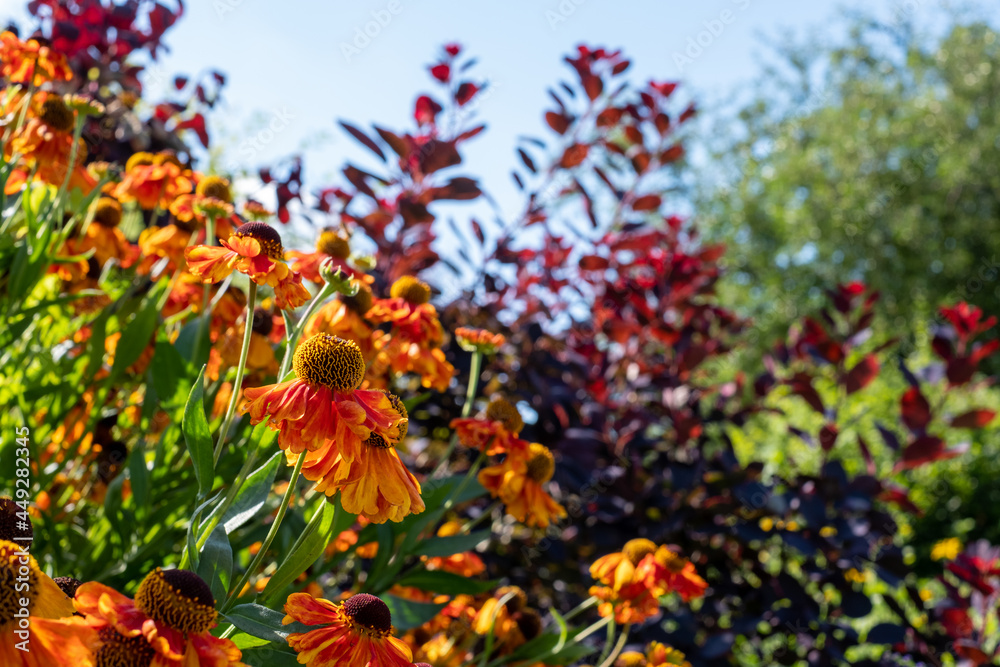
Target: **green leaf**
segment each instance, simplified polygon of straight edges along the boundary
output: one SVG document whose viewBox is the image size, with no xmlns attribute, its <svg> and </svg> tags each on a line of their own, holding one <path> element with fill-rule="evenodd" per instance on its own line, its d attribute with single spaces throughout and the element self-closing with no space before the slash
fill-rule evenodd
<svg viewBox="0 0 1000 667">
<path fill-rule="evenodd" d="M 187 447 L 192 460 L 199 487 L 199 494 L 204 496 L 211 490 L 214 478 L 213 444 L 204 408 L 204 366 L 191 388 L 185 408 L 182 423 L 182 430 Z"/>
<path fill-rule="evenodd" d="M 152 382 L 160 403 L 163 408 L 180 404 L 184 399 L 184 389 L 187 384 L 183 381 L 188 378 L 188 368 L 185 360 L 173 345 L 164 341 L 158 341 L 156 345 L 151 367 Z"/>
<path fill-rule="evenodd" d="M 417 602 L 391 595 L 383 595 L 382 599 L 390 609 L 393 625 L 398 631 L 405 631 L 424 624 L 434 618 L 440 610 L 444 608 L 446 604 L 425 603 Z"/>
<path fill-rule="evenodd" d="M 283 457 L 283 452 L 276 452 L 266 463 L 250 474 L 223 518 L 222 523 L 228 535 L 253 518 L 265 503 L 270 492 L 280 461 Z"/>
<path fill-rule="evenodd" d="M 307 632 L 309 628 L 301 624 L 294 623 L 286 626 L 281 624 L 285 614 L 254 603 L 234 606 L 230 611 L 223 615 L 227 620 L 239 629 L 255 637 L 272 642 L 285 643 L 288 634 L 295 632 Z"/>
<path fill-rule="evenodd" d="M 158 301 L 166 285 L 165 280 L 164 283 L 156 286 L 145 296 L 139 309 L 134 318 L 123 328 L 122 335 L 116 347 L 112 373 L 112 377 L 118 377 L 130 366 L 137 361 L 152 340 L 155 331 L 159 321 L 160 309 Z"/>
<path fill-rule="evenodd" d="M 150 485 L 149 480 L 149 471 L 146 465 L 145 454 L 143 450 L 138 447 L 131 452 L 129 459 L 129 472 L 131 487 L 134 499 L 136 510 L 143 509 L 147 507 L 149 500 Z"/>
<path fill-rule="evenodd" d="M 293 552 L 284 560 L 271 577 L 263 593 L 263 599 L 268 600 L 280 593 L 315 562 L 332 538 L 335 525 L 336 507 L 324 498 L 322 502 L 322 514 L 318 522 L 310 522 Z"/>
<path fill-rule="evenodd" d="M 490 530 L 482 530 L 470 534 L 441 537 L 433 537 L 419 542 L 413 550 L 413 554 L 431 557 L 445 557 L 472 550 L 483 541 L 489 540 L 492 534 Z"/>
<path fill-rule="evenodd" d="M 233 555 L 228 536 L 221 524 L 215 528 L 209 538 L 205 543 L 199 555 L 197 574 L 209 585 L 213 595 L 217 601 L 226 599 L 231 580 L 233 565 Z"/>
<path fill-rule="evenodd" d="M 270 643 L 266 640 L 258 638 L 246 633 L 238 632 L 230 638 L 236 646 L 242 650 L 266 645 Z"/>
<path fill-rule="evenodd" d="M 450 595 L 483 593 L 490 590 L 495 586 L 495 582 L 475 580 L 455 574 L 443 571 L 433 571 L 421 570 L 406 575 L 396 583 L 402 586 L 410 586 L 427 591 Z"/>
<path fill-rule="evenodd" d="M 536 661 L 540 659 L 544 664 L 553 665 L 563 665 L 573 663 L 595 651 L 594 647 L 578 644 L 572 644 L 558 649 L 561 643 L 561 635 L 545 633 L 522 645 L 507 657 L 508 662 L 524 660 Z M 540 658 L 545 655 L 544 659 Z"/>
<path fill-rule="evenodd" d="M 267 643 L 262 646 L 251 647 L 243 651 L 241 661 L 250 667 L 301 667 L 297 660 L 297 654 L 285 643 Z"/>
<path fill-rule="evenodd" d="M 200 317 L 196 317 L 183 326 L 174 344 L 181 357 L 191 362 L 196 368 L 207 363 L 211 347 L 210 336 L 210 327 L 200 325 Z M 199 332 L 201 333 L 201 344 L 197 346 L 199 354 L 197 359 L 193 358 L 195 345 Z"/>
</svg>

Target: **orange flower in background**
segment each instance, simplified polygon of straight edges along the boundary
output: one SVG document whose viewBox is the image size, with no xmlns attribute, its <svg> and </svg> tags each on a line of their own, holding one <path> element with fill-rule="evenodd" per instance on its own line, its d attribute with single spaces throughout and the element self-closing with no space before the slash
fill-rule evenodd
<svg viewBox="0 0 1000 667">
<path fill-rule="evenodd" d="M 276 306 L 281 309 L 293 309 L 305 303 L 311 296 L 303 285 L 299 274 L 290 270 L 283 260 L 283 249 L 280 236 L 277 231 L 265 223 L 251 222 L 243 225 L 221 242 L 222 247 L 200 245 L 187 248 L 184 253 L 190 272 L 207 283 L 220 282 L 236 270 L 246 274 L 259 285 L 268 285 L 274 289 Z"/>
<path fill-rule="evenodd" d="M 514 405 L 502 398 L 496 397 L 489 403 L 484 418 L 455 418 L 450 424 L 460 443 L 467 447 L 484 451 L 490 455 L 500 454 L 515 450 L 524 450 L 528 444 L 518 438 L 524 424 L 519 412 Z"/>
<path fill-rule="evenodd" d="M 431 290 L 427 284 L 411 276 L 404 276 L 396 281 L 390 288 L 390 299 L 377 299 L 366 315 L 376 324 L 389 323 L 393 324 L 393 333 L 407 341 L 427 347 L 438 347 L 443 341 L 443 331 L 434 306 L 430 304 Z"/>
<path fill-rule="evenodd" d="M 272 323 L 270 315 L 259 317 L 255 308 L 249 348 L 245 366 L 248 376 L 259 370 L 270 375 L 276 374 L 279 369 L 272 345 L 268 337 Z M 245 323 L 229 327 L 221 333 L 211 350 L 205 376 L 214 381 L 225 375 L 226 370 L 237 366 L 240 358 L 245 330 Z"/>
<path fill-rule="evenodd" d="M 327 260 L 331 260 L 330 270 L 335 271 L 340 268 L 344 275 L 357 279 L 361 282 L 369 284 L 375 280 L 371 277 L 355 270 L 346 263 L 351 251 L 349 239 L 334 230 L 327 229 L 321 232 L 316 244 L 315 252 L 304 252 L 292 250 L 287 252 L 288 257 L 293 259 L 292 268 L 301 273 L 304 279 L 320 284 L 324 282 L 320 272 L 321 265 Z"/>
<path fill-rule="evenodd" d="M 531 443 L 524 452 L 512 451 L 501 464 L 482 469 L 479 474 L 479 481 L 493 496 L 505 503 L 507 512 L 528 526 L 547 527 L 551 521 L 567 516 L 565 509 L 551 498 L 544 488 L 554 475 L 555 463 L 554 458 L 549 449 L 537 443 Z"/>
<path fill-rule="evenodd" d="M 480 635 L 487 635 L 492 629 L 495 639 L 495 647 L 500 655 L 509 654 L 541 633 L 542 627 L 541 618 L 537 611 L 528 607 L 527 596 L 523 590 L 516 586 L 506 586 L 498 589 L 495 594 L 482 605 L 473 622 L 473 630 Z M 499 601 L 509 594 L 513 595 L 502 606 Z"/>
<path fill-rule="evenodd" d="M 646 659 L 648 667 L 666 667 L 670 666 L 683 667 L 691 667 L 684 653 L 662 643 L 653 641 L 647 646 Z"/>
<path fill-rule="evenodd" d="M 78 188 L 87 194 L 98 184 L 83 166 L 87 153 L 86 143 L 81 139 L 77 139 L 77 155 L 73 156 L 75 113 L 60 96 L 49 94 L 44 96 L 33 117 L 14 135 L 5 151 L 8 156 L 16 154 L 22 158 L 19 173 L 12 174 L 5 187 L 8 194 L 19 190 L 34 169 L 34 178 L 60 188 L 69 174 L 69 189 Z"/>
<path fill-rule="evenodd" d="M 92 651 L 98 636 L 81 618 L 73 617 L 73 602 L 48 575 L 41 571 L 34 557 L 29 554 L 30 540 L 11 541 L 24 536 L 8 533 L 8 522 L 4 520 L 0 538 L 0 597 L 0 664 L 4 667 L 53 667 L 57 665 L 72 665 L 76 667 L 94 667 Z M 5 499 L 5 515 L 16 508 L 9 499 Z M 24 636 L 18 636 L 15 631 L 31 629 L 26 645 Z M 28 618 L 19 618 L 15 615 L 27 607 Z M 25 583 L 25 587 L 14 586 L 17 581 Z M 18 645 L 27 646 L 28 650 L 19 650 Z"/>
<path fill-rule="evenodd" d="M 446 359 L 444 352 L 439 348 L 428 348 L 414 342 L 410 342 L 392 334 L 383 332 L 379 337 L 374 339 L 374 344 L 377 354 L 368 377 L 374 385 L 384 385 L 386 381 L 385 376 L 390 369 L 397 374 L 413 373 L 420 376 L 422 386 L 441 392 L 447 391 L 456 370 Z"/>
<path fill-rule="evenodd" d="M 113 189 L 113 196 L 123 203 L 138 202 L 139 206 L 145 210 L 160 209 L 167 210 L 176 198 L 191 191 L 193 184 L 190 171 L 184 167 L 174 155 L 167 153 L 152 154 L 140 151 L 129 158 L 122 180 Z"/>
<path fill-rule="evenodd" d="M 73 73 L 69 66 L 65 55 L 54 51 L 33 38 L 23 42 L 13 32 L 5 31 L 0 34 L 0 75 L 13 83 L 26 84 L 32 83 L 37 87 L 48 81 L 70 81 L 73 77 Z"/>
<path fill-rule="evenodd" d="M 598 612 L 603 616 L 614 616 L 618 623 L 632 623 L 644 621 L 660 612 L 658 598 L 671 592 L 677 592 L 685 602 L 703 596 L 708 585 L 696 572 L 693 564 L 664 546 L 658 546 L 648 539 L 641 538 L 628 541 L 621 552 L 610 554 L 600 558 L 591 565 L 590 574 L 602 585 L 591 587 L 590 593 L 601 601 Z"/>
<path fill-rule="evenodd" d="M 117 665 L 152 664 L 164 667 L 247 667 L 240 661 L 242 654 L 232 641 L 215 637 L 209 632 L 216 624 L 215 601 L 207 584 L 193 572 L 182 570 L 164 570 L 157 568 L 142 581 L 133 600 L 102 584 L 94 582 L 82 584 L 76 592 L 76 609 L 84 616 L 88 625 L 98 631 L 101 643 L 96 653 L 97 665 Z"/>
<path fill-rule="evenodd" d="M 193 231 L 176 224 L 168 224 L 163 226 L 146 228 L 140 234 L 138 241 L 138 246 L 143 259 L 137 270 L 142 274 L 148 274 L 159 260 L 167 257 L 169 261 L 164 271 L 170 272 L 184 266 L 184 254 L 190 243 Z"/>
<path fill-rule="evenodd" d="M 342 295 L 323 304 L 307 322 L 303 334 L 310 337 L 322 333 L 328 334 L 356 342 L 359 346 L 366 363 L 372 359 L 375 352 L 372 341 L 372 328 L 364 319 L 364 315 L 371 306 L 373 299 L 371 291 L 366 285 L 360 285 L 358 293 L 353 297 L 346 297 Z"/>
<path fill-rule="evenodd" d="M 455 330 L 456 338 L 463 349 L 470 352 L 478 352 L 485 355 L 493 355 L 505 342 L 505 337 L 501 334 L 494 334 L 486 330 L 464 327 L 460 327 Z"/>
<path fill-rule="evenodd" d="M 387 605 L 375 596 L 366 594 L 355 595 L 338 604 L 302 592 L 290 595 L 284 607 L 286 614 L 283 624 L 297 622 L 318 628 L 305 633 L 288 634 L 287 642 L 298 654 L 298 662 L 309 667 L 412 667 L 412 652 L 403 641 L 393 636 L 391 614 Z"/>
<path fill-rule="evenodd" d="M 102 197 L 96 202 L 92 220 L 82 237 L 68 239 L 59 255 L 64 257 L 84 254 L 92 250 L 94 251 L 92 258 L 98 267 L 102 267 L 110 260 L 115 260 L 124 268 L 128 268 L 138 259 L 139 249 L 128 242 L 118 227 L 122 217 L 122 210 L 119 202 L 107 197 Z M 88 261 L 81 261 L 72 265 L 60 264 L 55 267 L 61 278 L 65 280 L 73 280 L 75 275 L 81 277 L 88 273 Z"/>
<path fill-rule="evenodd" d="M 423 556 L 428 570 L 441 570 L 465 577 L 472 577 L 485 571 L 485 564 L 476 553 L 469 551 L 443 557 L 439 556 L 428 558 Z M 437 530 L 437 537 L 447 537 L 459 534 L 462 526 L 462 522 L 456 521 L 448 521 Z"/>
<path fill-rule="evenodd" d="M 218 176 L 206 176 L 194 174 L 198 180 L 195 192 L 179 195 L 170 205 L 169 210 L 177 221 L 187 227 L 194 228 L 206 227 L 208 216 L 215 220 L 215 232 L 216 238 L 224 239 L 229 237 L 239 222 L 239 218 L 235 216 L 235 210 L 232 204 L 232 195 L 229 180 Z"/>
</svg>

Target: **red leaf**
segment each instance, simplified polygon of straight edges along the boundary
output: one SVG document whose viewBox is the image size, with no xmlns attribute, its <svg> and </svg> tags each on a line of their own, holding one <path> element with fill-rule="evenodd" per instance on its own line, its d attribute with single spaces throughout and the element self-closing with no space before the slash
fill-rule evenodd
<svg viewBox="0 0 1000 667">
<path fill-rule="evenodd" d="M 453 57 L 457 56 L 461 50 L 461 45 L 457 43 L 450 43 L 444 47 L 446 52 Z"/>
<path fill-rule="evenodd" d="M 660 156 L 661 163 L 669 163 L 678 160 L 684 155 L 684 149 L 682 145 L 677 144 L 665 150 Z"/>
<path fill-rule="evenodd" d="M 450 66 L 446 64 L 443 63 L 430 67 L 430 74 L 440 82 L 445 83 L 449 81 L 451 72 Z"/>
<path fill-rule="evenodd" d="M 195 132 L 203 146 L 207 148 L 209 144 L 209 139 L 204 116 L 199 113 L 193 117 L 180 123 L 176 126 L 176 130 L 190 129 Z"/>
<path fill-rule="evenodd" d="M 983 428 L 989 424 L 996 416 L 996 412 L 988 409 L 979 409 L 967 412 L 952 419 L 951 426 L 957 428 Z"/>
<path fill-rule="evenodd" d="M 528 155 L 524 150 L 519 148 L 517 151 L 520 158 L 525 165 L 532 174 L 537 173 L 537 170 L 533 162 Z"/>
<path fill-rule="evenodd" d="M 652 211 L 658 209 L 662 202 L 661 196 L 656 195 L 648 195 L 637 198 L 633 203 L 632 208 L 636 212 L 645 211 Z"/>
<path fill-rule="evenodd" d="M 959 449 L 946 450 L 944 441 L 937 436 L 925 435 L 918 438 L 903 450 L 902 459 L 896 466 L 896 471 L 916 468 L 930 462 L 953 458 L 961 453 Z"/>
<path fill-rule="evenodd" d="M 824 451 L 830 451 L 835 444 L 839 434 L 839 430 L 836 425 L 831 423 L 823 426 L 820 431 L 819 438 L 821 446 Z"/>
<path fill-rule="evenodd" d="M 606 269 L 609 265 L 609 260 L 606 258 L 594 255 L 582 256 L 579 263 L 581 269 L 585 271 L 597 271 Z"/>
<path fill-rule="evenodd" d="M 598 77 L 589 73 L 582 76 L 582 83 L 585 91 L 588 97 L 591 101 L 596 100 L 601 94 L 603 90 L 603 81 Z"/>
<path fill-rule="evenodd" d="M 880 365 L 878 359 L 870 353 L 854 366 L 847 374 L 845 381 L 846 390 L 849 395 L 865 387 L 873 381 L 878 376 Z"/>
<path fill-rule="evenodd" d="M 415 106 L 414 117 L 419 125 L 433 124 L 438 113 L 442 110 L 442 106 L 427 95 L 422 95 L 416 101 Z"/>
<path fill-rule="evenodd" d="M 550 111 L 545 113 L 545 120 L 554 131 L 561 135 L 565 134 L 571 123 L 571 119 L 566 116 L 555 112 Z"/>
<path fill-rule="evenodd" d="M 385 162 L 386 156 L 380 147 L 375 142 L 356 127 L 343 121 L 338 121 L 342 128 L 343 128 L 363 145 L 376 154 Z"/>
<path fill-rule="evenodd" d="M 187 76 L 177 76 L 174 80 L 174 86 L 176 90 L 180 90 L 184 88 L 187 84 L 189 80 Z"/>
<path fill-rule="evenodd" d="M 564 168 L 572 168 L 577 166 L 585 160 L 589 152 L 589 147 L 584 144 L 574 144 L 566 149 L 560 161 L 560 166 Z"/>
<path fill-rule="evenodd" d="M 460 107 L 469 102 L 472 98 L 479 90 L 479 86 L 474 83 L 468 82 L 463 82 L 459 86 L 454 98 Z"/>
<path fill-rule="evenodd" d="M 912 387 L 905 392 L 901 398 L 901 404 L 902 420 L 911 431 L 916 432 L 922 431 L 930 421 L 931 416 L 929 403 L 917 387 Z"/>
</svg>

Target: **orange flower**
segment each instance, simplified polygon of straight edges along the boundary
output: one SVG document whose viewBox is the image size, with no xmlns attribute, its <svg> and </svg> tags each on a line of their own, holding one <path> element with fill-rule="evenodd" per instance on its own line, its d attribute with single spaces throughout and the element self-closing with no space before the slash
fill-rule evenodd
<svg viewBox="0 0 1000 667">
<path fill-rule="evenodd" d="M 69 67 L 65 55 L 56 52 L 32 38 L 23 43 L 13 32 L 5 31 L 0 36 L 0 75 L 14 83 L 24 84 L 33 83 L 36 87 L 47 81 L 63 80 L 68 81 L 73 78 L 73 72 Z"/>
<path fill-rule="evenodd" d="M 641 588 L 630 591 L 632 595 L 617 594 L 612 588 L 605 586 L 594 586 L 589 589 L 589 594 L 599 599 L 598 612 L 603 617 L 613 617 L 618 624 L 631 624 L 640 623 L 659 614 L 659 601 L 647 589 Z"/>
<path fill-rule="evenodd" d="M 485 355 L 492 355 L 505 343 L 505 337 L 501 334 L 494 334 L 486 330 L 464 327 L 460 327 L 455 330 L 455 335 L 461 347 L 465 350 L 471 352 L 479 352 Z"/>
<path fill-rule="evenodd" d="M 4 582 L 0 590 L 0 664 L 4 667 L 50 667 L 56 665 L 72 665 L 76 667 L 94 667 L 92 651 L 98 635 L 81 619 L 72 617 L 74 611 L 72 601 L 47 574 L 41 571 L 35 559 L 29 554 L 30 540 L 16 542 L 11 540 L 25 536 L 11 534 L 5 520 L 0 534 L 0 579 Z M 16 509 L 12 501 L 5 499 L 5 514 Z M 15 581 L 27 582 L 27 587 L 15 587 Z M 17 616 L 26 608 L 27 617 Z M 14 524 L 12 515 L 10 529 Z"/>
<path fill-rule="evenodd" d="M 298 622 L 320 628 L 304 633 L 288 634 L 287 642 L 298 654 L 298 663 L 313 667 L 411 667 L 412 653 L 403 641 L 393 636 L 389 607 L 376 596 L 365 594 L 354 595 L 341 604 L 335 603 L 303 593 L 294 593 L 286 601 L 284 624 Z"/>
<path fill-rule="evenodd" d="M 87 153 L 86 143 L 80 138 L 77 142 L 77 149 L 75 158 L 73 154 L 75 114 L 58 95 L 48 94 L 35 115 L 25 124 L 11 140 L 8 153 L 21 155 L 23 172 L 11 178 L 6 185 L 6 192 L 17 191 L 23 185 L 30 171 L 34 168 L 34 178 L 60 188 L 70 172 L 69 189 L 76 188 L 88 193 L 96 186 L 96 182 L 83 166 Z M 70 164 L 70 157 L 74 157 L 74 163 Z"/>
<path fill-rule="evenodd" d="M 667 645 L 654 641 L 647 646 L 646 657 L 647 663 L 649 667 L 666 667 L 670 666 L 685 667 L 691 667 L 690 663 L 686 660 L 685 654 Z"/>
<path fill-rule="evenodd" d="M 495 498 L 499 497 L 506 505 L 507 512 L 528 526 L 547 527 L 552 520 L 567 516 L 565 509 L 551 498 L 545 490 L 543 485 L 550 481 L 553 475 L 555 466 L 554 458 L 548 448 L 533 442 L 524 453 L 515 451 L 508 454 L 503 463 L 483 469 L 479 474 L 479 481 Z"/>
<path fill-rule="evenodd" d="M 486 410 L 485 418 L 455 418 L 449 425 L 454 429 L 460 443 L 467 447 L 485 451 L 490 455 L 502 454 L 517 449 L 523 450 L 527 444 L 517 438 L 523 427 L 523 421 L 516 407 L 504 399 L 499 397 L 492 400 Z"/>
<path fill-rule="evenodd" d="M 76 609 L 86 617 L 87 624 L 98 631 L 102 643 L 96 654 L 97 665 L 153 664 L 164 667 L 247 667 L 240 661 L 242 653 L 230 640 L 213 637 L 209 631 L 216 625 L 215 601 L 208 586 L 199 576 L 187 570 L 164 570 L 157 568 L 141 582 L 134 601 L 106 586 L 95 582 L 83 584 L 76 592 Z"/>
<path fill-rule="evenodd" d="M 182 166 L 175 156 L 168 153 L 153 154 L 141 152 L 135 154 L 128 160 L 122 181 L 114 187 L 113 194 L 119 201 L 126 203 L 134 201 L 138 202 L 140 207 L 146 210 L 158 208 L 167 210 L 177 197 L 190 192 L 193 185 L 190 172 Z"/>
<path fill-rule="evenodd" d="M 107 197 L 101 197 L 97 202 L 92 222 L 87 227 L 83 236 L 79 238 L 72 238 L 66 241 L 60 255 L 65 256 L 79 255 L 94 250 L 93 258 L 99 268 L 114 258 L 124 269 L 130 267 L 138 258 L 139 252 L 138 248 L 129 243 L 118 227 L 122 216 L 122 210 L 119 202 Z M 75 265 L 57 265 L 61 268 L 65 266 L 73 266 L 80 277 L 87 273 L 87 261 L 81 261 Z M 66 273 L 60 272 L 61 278 L 68 279 Z"/>
<path fill-rule="evenodd" d="M 698 575 L 694 566 L 690 561 L 680 556 L 665 546 L 660 546 L 655 553 L 645 557 L 636 568 L 635 577 L 641 581 L 657 595 L 663 595 L 669 592 L 677 592 L 685 602 L 702 597 L 708 584 Z"/>
<path fill-rule="evenodd" d="M 301 276 L 289 269 L 282 259 L 283 253 L 280 234 L 266 223 L 250 222 L 241 226 L 226 240 L 221 241 L 221 247 L 199 245 L 187 248 L 185 254 L 191 273 L 205 282 L 220 282 L 236 270 L 246 274 L 259 285 L 267 285 L 274 288 L 276 307 L 283 309 L 293 309 L 303 304 L 310 298 L 310 294 L 302 284 Z"/>
<path fill-rule="evenodd" d="M 217 238 L 228 238 L 235 228 L 234 223 L 239 226 L 239 219 L 235 214 L 229 180 L 218 176 L 205 176 L 194 174 L 198 181 L 195 192 L 179 195 L 170 205 L 169 210 L 177 221 L 188 227 L 200 228 L 205 226 L 210 215 L 215 221 L 215 233 Z"/>
<path fill-rule="evenodd" d="M 148 274 L 159 260 L 166 257 L 169 261 L 165 269 L 168 272 L 184 266 L 184 254 L 191 240 L 192 230 L 185 228 L 178 224 L 170 224 L 162 226 L 146 228 L 141 232 L 138 241 L 138 246 L 143 259 L 137 270 L 140 274 Z"/>
<path fill-rule="evenodd" d="M 656 552 L 657 545 L 650 540 L 643 538 L 639 538 L 628 541 L 623 548 L 623 552 L 617 552 L 601 557 L 590 566 L 590 573 L 593 578 L 604 584 L 609 585 L 616 591 L 632 584 L 635 578 L 636 568 L 647 556 Z"/>
<path fill-rule="evenodd" d="M 316 244 L 316 251 L 307 253 L 293 250 L 288 251 L 287 255 L 294 260 L 292 268 L 302 274 L 305 279 L 320 284 L 324 282 L 319 270 L 324 261 L 331 259 L 330 269 L 335 272 L 339 267 L 344 275 L 355 278 L 364 283 L 369 284 L 375 280 L 371 277 L 356 271 L 347 264 L 347 260 L 351 252 L 349 240 L 335 231 L 329 229 L 322 231 Z"/>
<path fill-rule="evenodd" d="M 255 308 L 249 348 L 246 363 L 246 372 L 251 375 L 255 371 L 262 371 L 272 375 L 278 372 L 278 366 L 272 346 L 267 336 L 273 323 L 270 314 Z M 213 381 L 220 379 L 220 371 L 238 366 L 245 330 L 245 323 L 230 326 L 221 334 L 211 350 L 210 357 L 206 371 L 206 377 Z"/>
<path fill-rule="evenodd" d="M 398 374 L 414 373 L 421 376 L 421 385 L 442 392 L 447 390 L 456 370 L 446 359 L 442 350 L 438 348 L 429 348 L 415 342 L 410 342 L 400 337 L 384 332 L 373 341 L 377 354 L 369 373 L 369 378 L 375 386 L 385 383 L 385 375 L 389 369 Z"/>
<path fill-rule="evenodd" d="M 377 299 L 366 316 L 376 324 L 392 323 L 394 336 L 427 348 L 438 347 L 443 341 L 443 330 L 437 316 L 436 309 L 429 302 L 431 294 L 430 287 L 425 283 L 411 276 L 405 276 L 395 281 L 390 290 L 390 299 Z"/>
<path fill-rule="evenodd" d="M 360 390 L 366 365 L 356 343 L 321 333 L 309 339 L 296 350 L 292 362 L 297 379 L 279 384 L 247 389 L 242 411 L 250 414 L 253 425 L 265 421 L 280 432 L 278 440 L 290 465 L 297 463 L 299 455 L 307 456 L 301 471 L 306 478 L 317 483 L 316 489 L 332 496 L 339 490 L 345 511 L 362 515 L 374 522 L 399 521 L 410 513 L 418 513 L 424 510 L 419 483 L 402 463 L 392 443 L 405 436 L 407 421 L 405 409 L 398 398 L 380 390 Z"/>
<path fill-rule="evenodd" d="M 494 635 L 496 649 L 500 655 L 509 654 L 528 641 L 538 636 L 542 628 L 541 618 L 537 611 L 528 607 L 527 596 L 523 590 L 516 586 L 506 586 L 498 589 L 492 598 L 488 599 L 479 610 L 473 623 L 473 630 L 480 635 L 485 635 L 492 631 Z M 513 595 L 501 607 L 500 600 L 509 594 Z"/>
</svg>

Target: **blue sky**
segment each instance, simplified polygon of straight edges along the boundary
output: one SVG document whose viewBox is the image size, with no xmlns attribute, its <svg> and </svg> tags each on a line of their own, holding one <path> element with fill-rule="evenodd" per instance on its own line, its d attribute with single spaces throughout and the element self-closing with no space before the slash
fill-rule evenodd
<svg viewBox="0 0 1000 667">
<path fill-rule="evenodd" d="M 478 177 L 507 214 L 520 210 L 521 203 L 508 173 L 517 164 L 514 149 L 518 135 L 544 135 L 542 114 L 550 104 L 545 89 L 569 72 L 560 58 L 581 42 L 623 48 L 633 58 L 632 79 L 680 80 L 686 94 L 704 104 L 752 81 L 769 41 L 779 39 L 784 29 L 829 33 L 840 9 L 866 7 L 884 18 L 903 11 L 919 16 L 935 11 L 936 0 L 879 0 L 805 3 L 800 0 L 707 0 L 700 2 L 580 0 L 512 0 L 505 2 L 460 2 L 441 0 L 320 0 L 273 2 L 262 0 L 188 0 L 185 17 L 166 36 L 170 51 L 153 71 L 150 89 L 165 91 L 174 73 L 192 74 L 211 66 L 229 75 L 222 106 L 211 120 L 212 139 L 224 151 L 217 164 L 254 168 L 294 153 L 304 153 L 309 188 L 332 183 L 346 158 L 375 166 L 368 154 L 334 125 L 338 117 L 366 127 L 371 121 L 395 129 L 408 129 L 415 95 L 431 87 L 426 72 L 443 43 L 458 41 L 480 61 L 472 73 L 491 82 L 492 90 L 477 109 L 489 131 L 465 145 L 466 171 Z M 21 0 L 0 0 L 3 16 L 24 16 Z"/>
</svg>

